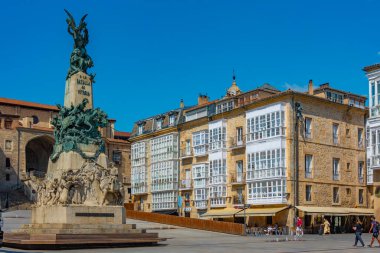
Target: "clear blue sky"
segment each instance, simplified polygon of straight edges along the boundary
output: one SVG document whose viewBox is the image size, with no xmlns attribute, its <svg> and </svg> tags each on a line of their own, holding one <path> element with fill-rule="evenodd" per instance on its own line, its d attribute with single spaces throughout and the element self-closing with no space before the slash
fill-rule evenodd
<svg viewBox="0 0 380 253">
<path fill-rule="evenodd" d="M 247 91 L 267 82 L 281 89 L 293 88 L 300 89 L 305 88 L 310 78 L 317 84 L 328 82 L 335 87 L 363 95 L 368 93 L 367 82 L 361 67 L 380 62 L 380 48 L 379 17 L 380 1 L 333 1 L 329 0 L 297 1 L 283 1 L 171 0 L 93 1 L 87 0 L 43 1 L 0 1 L 1 40 L 0 49 L 1 97 L 5 97 L 50 104 L 63 103 L 65 77 L 67 72 L 73 41 L 67 32 L 65 7 L 78 19 L 85 13 L 89 14 L 87 18 L 90 40 L 87 50 L 96 65 L 90 70 L 97 73 L 94 89 L 94 103 L 108 113 L 109 117 L 117 119 L 116 129 L 130 132 L 134 121 L 178 107 L 180 99 L 184 99 L 186 105 L 196 104 L 198 93 L 206 93 L 213 99 L 221 97 L 231 83 L 232 69 L 236 69 L 238 86 L 243 90 Z"/>
</svg>

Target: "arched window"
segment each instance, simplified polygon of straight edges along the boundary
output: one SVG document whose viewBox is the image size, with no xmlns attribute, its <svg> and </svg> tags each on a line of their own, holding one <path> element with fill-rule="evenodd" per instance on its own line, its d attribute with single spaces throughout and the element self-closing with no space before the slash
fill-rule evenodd
<svg viewBox="0 0 380 253">
<path fill-rule="evenodd" d="M 33 124 L 35 124 L 39 123 L 39 119 L 38 116 L 34 115 L 32 116 L 33 120 Z"/>
</svg>

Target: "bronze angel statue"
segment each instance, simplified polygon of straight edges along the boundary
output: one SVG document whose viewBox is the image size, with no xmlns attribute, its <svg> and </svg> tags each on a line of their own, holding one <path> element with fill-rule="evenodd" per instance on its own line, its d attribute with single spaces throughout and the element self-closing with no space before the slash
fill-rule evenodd
<svg viewBox="0 0 380 253">
<path fill-rule="evenodd" d="M 86 48 L 85 48 L 89 41 L 89 37 L 87 27 L 87 23 L 85 22 L 86 14 L 82 17 L 78 26 L 77 27 L 73 17 L 65 8 L 64 12 L 65 11 L 68 16 L 66 20 L 68 27 L 68 33 L 73 37 L 74 41 L 74 48 L 70 58 L 70 67 L 68 73 L 67 78 L 71 77 L 74 74 L 80 71 L 87 73 L 87 69 L 93 67 L 93 62 L 91 58 L 87 53 Z M 90 76 L 93 80 L 94 75 L 90 74 Z"/>
</svg>

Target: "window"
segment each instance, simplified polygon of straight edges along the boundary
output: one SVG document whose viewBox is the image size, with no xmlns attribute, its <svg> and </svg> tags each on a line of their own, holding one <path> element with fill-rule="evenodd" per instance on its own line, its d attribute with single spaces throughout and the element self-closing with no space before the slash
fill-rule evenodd
<svg viewBox="0 0 380 253">
<path fill-rule="evenodd" d="M 113 154 L 112 159 L 114 163 L 120 165 L 122 161 L 122 155 L 121 151 L 113 151 Z"/>
<path fill-rule="evenodd" d="M 311 197 L 312 190 L 312 186 L 310 185 L 306 185 L 306 201 L 312 201 L 312 195 Z"/>
<path fill-rule="evenodd" d="M 305 118 L 305 138 L 311 138 L 312 124 L 311 126 L 312 122 L 312 119 L 310 118 Z"/>
<path fill-rule="evenodd" d="M 227 101 L 229 102 L 225 102 L 221 104 L 218 104 L 216 108 L 216 112 L 217 114 L 220 113 L 232 110 L 233 108 L 233 101 Z"/>
<path fill-rule="evenodd" d="M 141 134 L 143 134 L 143 125 L 139 125 L 138 128 L 138 132 L 139 136 Z"/>
<path fill-rule="evenodd" d="M 9 168 L 11 167 L 10 158 L 7 157 L 6 160 L 6 166 L 4 167 Z"/>
<path fill-rule="evenodd" d="M 339 161 L 341 161 L 337 158 L 333 158 L 333 180 L 339 180 Z"/>
<path fill-rule="evenodd" d="M 350 129 L 347 128 L 346 131 L 346 137 L 349 138 L 350 136 Z"/>
<path fill-rule="evenodd" d="M 347 163 L 347 167 L 346 170 L 349 171 L 350 171 L 350 163 Z"/>
<path fill-rule="evenodd" d="M 137 142 L 132 144 L 131 151 L 131 178 L 132 194 L 141 193 L 145 193 L 147 189 L 146 186 L 147 179 L 146 178 L 146 166 L 145 162 L 146 162 L 145 142 Z"/>
<path fill-rule="evenodd" d="M 225 144 L 226 138 L 226 127 L 218 127 L 209 130 L 210 136 L 210 150 L 216 150 L 221 149 L 226 147 L 226 142 Z"/>
<path fill-rule="evenodd" d="M 243 182 L 244 178 L 243 173 L 243 161 L 241 160 L 237 161 L 236 162 L 236 169 L 235 182 Z"/>
<path fill-rule="evenodd" d="M 160 118 L 161 119 L 157 119 L 156 122 L 156 129 L 159 130 L 162 128 L 162 119 Z"/>
<path fill-rule="evenodd" d="M 5 128 L 6 129 L 11 129 L 12 127 L 12 120 L 10 119 L 6 119 L 5 122 L 5 126 L 4 124 Z"/>
<path fill-rule="evenodd" d="M 6 181 L 10 181 L 10 174 L 6 174 Z"/>
<path fill-rule="evenodd" d="M 12 141 L 13 140 L 5 140 L 5 151 L 12 151 L 12 143 L 13 145 Z"/>
<path fill-rule="evenodd" d="M 312 174 L 313 160 L 313 156 L 311 155 L 305 155 L 305 178 L 312 178 Z"/>
<path fill-rule="evenodd" d="M 339 199 L 339 187 L 333 187 L 333 203 L 338 204 L 340 200 Z"/>
<path fill-rule="evenodd" d="M 286 190 L 286 179 L 277 179 L 275 180 L 263 180 L 255 182 L 247 183 L 248 191 L 248 203 L 253 204 L 251 203 L 260 204 L 265 204 L 286 203 L 286 196 L 285 198 Z"/>
<path fill-rule="evenodd" d="M 359 183 L 363 183 L 364 181 L 364 163 L 363 161 L 359 161 L 358 164 L 358 173 Z"/>
<path fill-rule="evenodd" d="M 363 130 L 362 128 L 358 128 L 358 146 L 359 148 L 363 148 L 364 147 L 363 134 Z"/>
<path fill-rule="evenodd" d="M 169 125 L 172 126 L 174 125 L 175 119 L 175 115 L 173 114 L 169 116 Z"/>
<path fill-rule="evenodd" d="M 284 111 L 278 111 L 260 115 L 258 115 L 247 119 L 247 142 L 252 141 L 264 139 L 273 137 L 278 136 L 285 135 L 285 128 L 284 119 L 285 121 Z"/>
<path fill-rule="evenodd" d="M 236 145 L 238 146 L 243 145 L 243 129 L 242 127 L 238 127 L 237 129 L 236 127 Z"/>
<path fill-rule="evenodd" d="M 177 194 L 174 192 L 158 192 L 156 193 L 152 193 L 152 208 L 153 210 L 172 209 L 176 209 L 177 207 Z"/>
<path fill-rule="evenodd" d="M 208 186 L 208 176 L 209 178 L 208 164 L 196 164 L 198 165 L 193 165 L 192 169 L 193 175 L 193 182 L 194 188 L 207 188 Z"/>
<path fill-rule="evenodd" d="M 226 159 L 218 159 L 214 160 L 210 160 L 209 164 L 210 172 L 210 184 L 225 184 L 226 182 L 227 176 L 226 171 L 227 173 L 226 164 Z"/>
<path fill-rule="evenodd" d="M 276 177 L 285 177 L 285 149 L 274 149 L 272 150 L 268 150 L 252 153 L 247 153 L 247 180 L 255 180 Z"/>
<path fill-rule="evenodd" d="M 376 105 L 379 105 L 380 103 L 380 81 L 376 81 L 377 87 L 377 98 Z"/>
<path fill-rule="evenodd" d="M 191 146 L 190 141 L 188 138 L 185 143 L 185 153 L 187 156 L 191 155 Z"/>
<path fill-rule="evenodd" d="M 351 196 L 351 189 L 350 188 L 346 188 L 346 194 L 347 196 Z"/>
<path fill-rule="evenodd" d="M 375 106 L 376 105 L 375 100 L 375 83 L 373 82 L 371 82 L 371 99 L 370 103 L 371 101 L 371 106 Z M 372 116 L 374 116 L 373 114 Z"/>
<path fill-rule="evenodd" d="M 364 191 L 363 189 L 359 189 L 358 194 L 358 202 L 359 204 L 363 204 L 364 202 L 364 193 L 363 195 Z"/>
<path fill-rule="evenodd" d="M 34 115 L 32 117 L 33 120 L 33 124 L 38 124 L 39 123 L 39 119 L 38 116 Z"/>
<path fill-rule="evenodd" d="M 192 137 L 193 143 L 194 155 L 201 155 L 206 154 L 207 150 L 208 136 L 208 130 L 203 130 L 205 131 L 201 131 L 193 133 Z"/>
<path fill-rule="evenodd" d="M 338 144 L 339 127 L 339 124 L 335 124 L 334 122 L 333 127 L 333 142 L 334 144 Z"/>
</svg>

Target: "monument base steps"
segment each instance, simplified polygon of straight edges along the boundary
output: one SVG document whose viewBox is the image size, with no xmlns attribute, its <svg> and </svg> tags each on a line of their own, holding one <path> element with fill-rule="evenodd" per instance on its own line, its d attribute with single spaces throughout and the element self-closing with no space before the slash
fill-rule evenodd
<svg viewBox="0 0 380 253">
<path fill-rule="evenodd" d="M 26 224 L 15 230 L 4 233 L 3 245 L 7 247 L 36 250 L 59 249 L 103 248 L 110 247 L 122 247 L 148 245 L 153 245 L 166 239 L 158 237 L 158 233 L 146 233 L 146 229 L 136 229 L 136 224 L 123 224 L 125 220 L 125 208 L 117 206 L 97 207 L 69 206 L 49 206 L 47 207 L 37 207 L 32 210 L 32 224 Z M 51 222 L 58 219 L 61 223 Z"/>
</svg>

